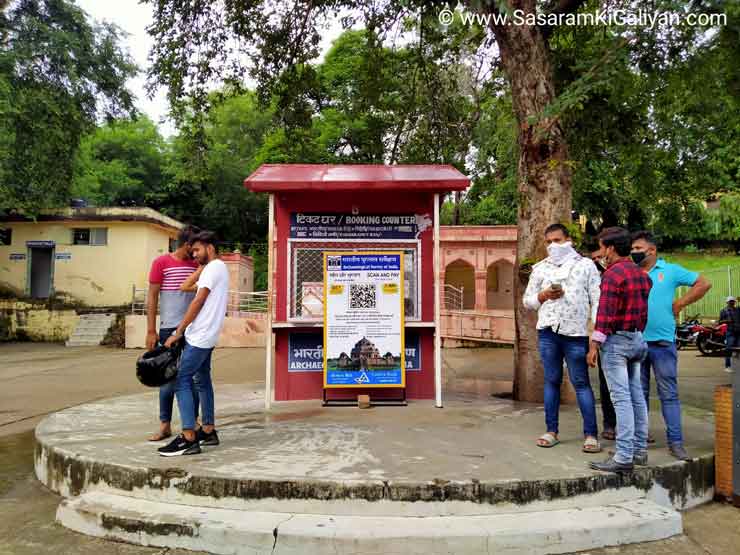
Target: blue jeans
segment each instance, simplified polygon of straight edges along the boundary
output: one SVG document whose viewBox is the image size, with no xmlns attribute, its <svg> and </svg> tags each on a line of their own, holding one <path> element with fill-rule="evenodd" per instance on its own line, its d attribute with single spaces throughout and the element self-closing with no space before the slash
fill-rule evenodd
<svg viewBox="0 0 740 555">
<path fill-rule="evenodd" d="M 725 359 L 725 368 L 731 368 L 731 363 L 732 353 L 729 349 L 733 347 L 737 346 L 740 336 L 736 335 L 730 330 L 728 325 L 728 330 L 726 336 L 726 346 L 728 349 Z"/>
<path fill-rule="evenodd" d="M 194 384 L 197 389 L 202 407 L 202 422 L 204 426 L 214 425 L 215 421 L 214 396 L 211 374 L 211 361 L 213 348 L 199 348 L 186 343 L 180 361 L 180 365 L 176 382 L 176 395 L 182 423 L 183 430 L 194 430 L 197 407 L 194 403 Z"/>
<path fill-rule="evenodd" d="M 640 332 L 619 332 L 608 336 L 601 350 L 601 358 L 611 397 L 616 413 L 616 453 L 613 460 L 622 464 L 631 464 L 635 454 L 647 453 L 648 421 L 647 406 L 641 382 L 641 364 L 647 354 L 647 345 Z"/>
<path fill-rule="evenodd" d="M 169 423 L 172 419 L 173 405 L 177 380 L 175 379 L 159 387 L 159 414 L 160 422 L 165 422 Z M 159 342 L 163 345 L 167 339 L 172 335 L 176 328 L 164 328 L 159 330 Z M 193 387 L 193 401 L 196 412 L 196 420 L 198 411 L 199 401 L 197 389 Z"/>
<path fill-rule="evenodd" d="M 648 355 L 642 365 L 641 378 L 646 403 L 649 408 L 650 380 L 651 368 L 655 376 L 657 392 L 661 402 L 661 407 L 666 429 L 667 441 L 669 445 L 679 445 L 683 443 L 681 420 L 681 407 L 679 396 L 677 380 L 677 350 L 674 342 L 649 342 L 648 347 Z"/>
<path fill-rule="evenodd" d="M 563 359 L 567 364 L 570 380 L 575 389 L 578 403 L 583 419 L 584 425 L 583 432 L 585 436 L 597 436 L 598 432 L 595 408 L 595 398 L 591 387 L 586 358 L 588 343 L 588 337 L 571 337 L 555 333 L 549 328 L 538 330 L 538 346 L 545 373 L 544 386 L 544 396 L 546 427 L 548 432 L 559 433 L 559 423 L 560 392 L 563 376 Z"/>
</svg>

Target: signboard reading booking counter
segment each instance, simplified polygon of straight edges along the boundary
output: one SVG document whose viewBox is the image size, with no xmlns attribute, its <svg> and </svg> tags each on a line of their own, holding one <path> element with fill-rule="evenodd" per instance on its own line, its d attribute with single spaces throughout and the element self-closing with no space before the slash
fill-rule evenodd
<svg viewBox="0 0 740 555">
<path fill-rule="evenodd" d="M 385 214 L 381 215 L 365 214 L 358 215 L 331 213 L 290 213 L 290 238 L 311 240 L 386 239 L 409 240 L 418 238 L 418 234 L 428 227 L 428 218 L 412 214 L 398 215 Z"/>
<path fill-rule="evenodd" d="M 405 387 L 403 263 L 403 252 L 362 252 L 348 253 L 324 252 L 324 388 L 351 387 Z"/>
</svg>

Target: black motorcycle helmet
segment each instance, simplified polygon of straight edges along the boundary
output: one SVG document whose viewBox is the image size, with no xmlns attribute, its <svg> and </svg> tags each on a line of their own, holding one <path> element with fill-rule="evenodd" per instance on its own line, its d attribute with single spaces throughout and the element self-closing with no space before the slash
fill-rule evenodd
<svg viewBox="0 0 740 555">
<path fill-rule="evenodd" d="M 161 346 L 145 353 L 137 360 L 136 369 L 137 378 L 143 385 L 151 387 L 159 387 L 173 380 L 177 375 L 181 350 L 181 341 L 169 348 Z"/>
</svg>

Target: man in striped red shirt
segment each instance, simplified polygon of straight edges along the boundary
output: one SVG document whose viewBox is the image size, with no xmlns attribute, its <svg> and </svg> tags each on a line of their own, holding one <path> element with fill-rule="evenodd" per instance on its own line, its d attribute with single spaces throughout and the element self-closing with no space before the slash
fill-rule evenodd
<svg viewBox="0 0 740 555">
<path fill-rule="evenodd" d="M 180 231 L 177 240 L 177 247 L 175 251 L 158 257 L 153 262 L 150 270 L 147 306 L 147 316 L 148 328 L 146 342 L 147 351 L 153 349 L 157 343 L 163 344 L 179 325 L 195 295 L 195 292 L 182 292 L 179 286 L 200 266 L 191 256 L 190 240 L 198 232 L 196 228 L 188 226 Z M 171 436 L 171 422 L 176 381 L 160 386 L 159 403 L 160 430 L 151 437 L 149 441 L 161 441 Z M 193 387 L 194 403 L 196 410 L 199 405 L 197 389 Z M 157 332 L 156 319 L 158 307 L 160 315 L 159 333 Z"/>
</svg>

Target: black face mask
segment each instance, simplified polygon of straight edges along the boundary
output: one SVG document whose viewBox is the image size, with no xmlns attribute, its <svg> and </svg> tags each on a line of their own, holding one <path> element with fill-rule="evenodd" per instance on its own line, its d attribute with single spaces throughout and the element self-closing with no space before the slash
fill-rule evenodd
<svg viewBox="0 0 740 555">
<path fill-rule="evenodd" d="M 634 263 L 638 265 L 639 265 L 645 260 L 646 256 L 647 256 L 645 252 L 632 252 L 631 254 L 631 258 Z"/>
<path fill-rule="evenodd" d="M 607 269 L 605 264 L 600 260 L 594 260 L 594 263 L 598 271 L 603 274 L 606 270 Z"/>
</svg>

